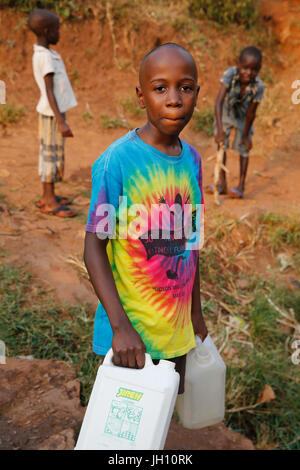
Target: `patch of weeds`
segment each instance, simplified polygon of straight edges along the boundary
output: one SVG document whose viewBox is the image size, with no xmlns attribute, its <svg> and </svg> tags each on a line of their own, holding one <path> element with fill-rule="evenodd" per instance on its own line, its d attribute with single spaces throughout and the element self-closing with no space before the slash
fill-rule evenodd
<svg viewBox="0 0 300 470">
<path fill-rule="evenodd" d="M 100 118 L 101 118 L 100 122 L 101 126 L 108 129 L 123 128 L 128 128 L 128 125 L 126 121 L 118 118 L 114 118 L 106 115 L 101 115 Z"/>
<path fill-rule="evenodd" d="M 227 25 L 233 23 L 242 24 L 248 28 L 255 24 L 258 18 L 259 14 L 256 1 L 252 0 L 242 0 L 238 1 L 234 0 L 191 0 L 190 5 L 190 9 L 194 16 L 201 19 L 205 18 L 223 25 Z"/>
<path fill-rule="evenodd" d="M 73 83 L 75 87 L 78 87 L 79 83 L 79 74 L 77 70 L 73 70 L 70 72 L 70 76 Z"/>
<path fill-rule="evenodd" d="M 32 275 L 20 267 L 7 264 L 0 266 L 0 323 L 1 339 L 5 342 L 8 357 L 23 355 L 31 355 L 39 359 L 56 359 L 75 364 L 80 378 L 82 388 L 81 393 L 82 402 L 86 405 L 93 383 L 96 371 L 99 364 L 99 358 L 91 351 L 94 318 L 94 312 L 91 313 L 90 308 L 87 304 L 72 306 L 65 304 L 58 305 L 54 298 L 54 294 L 40 287 Z"/>
<path fill-rule="evenodd" d="M 138 118 L 144 115 L 145 114 L 145 110 L 141 108 L 140 107 L 138 103 L 137 97 L 135 95 L 122 99 L 121 101 L 121 105 L 125 113 L 127 113 L 133 118 Z"/>
<path fill-rule="evenodd" d="M 94 116 L 90 113 L 87 111 L 82 114 L 82 118 L 87 125 L 90 125 L 91 124 L 91 120 L 93 120 Z"/>
<path fill-rule="evenodd" d="M 261 215 L 257 218 L 264 229 L 266 239 L 269 244 L 273 250 L 277 250 L 283 246 L 288 246 L 300 249 L 300 221 L 297 216 L 291 217 L 281 215 L 269 212 L 265 215 Z"/>
<path fill-rule="evenodd" d="M 2 0 L 1 3 L 0 8 L 10 7 L 11 8 L 17 9 L 25 13 L 28 13 L 37 8 L 45 8 L 54 11 L 62 17 L 68 20 L 80 20 L 83 18 L 88 18 L 91 14 L 89 6 L 86 6 L 87 1 L 81 0 L 59 0 L 61 1 L 53 0 Z"/>
<path fill-rule="evenodd" d="M 274 82 L 273 74 L 272 73 L 269 68 L 263 68 L 263 69 L 260 73 L 260 78 L 261 76 L 262 80 L 268 84 L 273 84 Z"/>
<path fill-rule="evenodd" d="M 24 107 L 20 106 L 15 106 L 13 102 L 12 103 L 11 101 L 6 104 L 0 106 L 0 122 L 4 124 L 9 123 L 15 123 L 19 122 L 21 118 L 25 115 L 25 111 Z"/>
<path fill-rule="evenodd" d="M 204 131 L 208 136 L 212 136 L 213 134 L 214 111 L 214 110 L 215 109 L 212 108 L 199 111 L 194 112 L 193 119 L 194 128 L 198 131 Z"/>
</svg>

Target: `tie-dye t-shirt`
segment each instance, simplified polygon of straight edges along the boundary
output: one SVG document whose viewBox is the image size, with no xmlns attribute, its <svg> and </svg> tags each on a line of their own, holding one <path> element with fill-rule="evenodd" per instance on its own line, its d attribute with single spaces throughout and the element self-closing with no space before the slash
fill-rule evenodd
<svg viewBox="0 0 300 470">
<path fill-rule="evenodd" d="M 168 156 L 141 140 L 135 129 L 114 143 L 97 159 L 92 168 L 92 195 L 86 230 L 95 233 L 112 233 L 107 248 L 107 252 L 116 285 L 123 307 L 136 331 L 140 334 L 148 352 L 154 359 L 178 357 L 185 354 L 196 345 L 191 318 L 191 297 L 199 249 L 187 249 L 188 244 L 184 236 L 180 239 L 174 234 L 178 227 L 175 223 L 174 208 L 186 205 L 193 208 L 203 205 L 201 159 L 197 151 L 187 143 L 181 140 L 182 150 L 180 156 Z M 112 332 L 108 318 L 103 306 L 99 303 L 95 317 L 93 351 L 98 354 L 106 354 L 112 343 Z M 169 236 L 162 235 L 162 218 L 169 213 Z M 150 216 L 152 207 L 165 208 L 159 219 Z"/>
</svg>

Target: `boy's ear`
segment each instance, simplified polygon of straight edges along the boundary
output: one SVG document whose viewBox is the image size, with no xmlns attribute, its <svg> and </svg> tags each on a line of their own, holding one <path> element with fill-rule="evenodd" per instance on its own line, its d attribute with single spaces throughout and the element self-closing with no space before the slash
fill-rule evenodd
<svg viewBox="0 0 300 470">
<path fill-rule="evenodd" d="M 195 104 L 197 101 L 200 89 L 200 85 L 197 85 L 196 92 Z"/>
<path fill-rule="evenodd" d="M 143 109 L 145 108 L 145 106 L 143 94 L 140 86 L 136 86 L 136 93 L 140 107 Z"/>
</svg>

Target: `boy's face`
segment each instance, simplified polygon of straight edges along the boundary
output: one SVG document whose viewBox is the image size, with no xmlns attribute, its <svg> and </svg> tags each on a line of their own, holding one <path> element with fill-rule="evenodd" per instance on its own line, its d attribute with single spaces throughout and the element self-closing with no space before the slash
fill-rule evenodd
<svg viewBox="0 0 300 470">
<path fill-rule="evenodd" d="M 59 31 L 60 26 L 58 17 L 54 17 L 51 21 L 46 29 L 46 34 L 49 44 L 57 44 L 58 41 L 60 36 Z"/>
<path fill-rule="evenodd" d="M 261 62 L 258 61 L 254 56 L 250 55 L 244 55 L 239 61 L 238 63 L 239 75 L 240 82 L 245 85 L 249 84 L 250 82 L 254 80 L 257 75 L 258 74 L 261 67 Z"/>
<path fill-rule="evenodd" d="M 193 111 L 196 104 L 198 93 L 200 88 L 197 84 L 197 73 L 195 64 L 192 58 L 185 52 L 179 49 L 170 47 L 166 47 L 158 50 L 148 57 L 141 71 L 140 85 L 137 89 L 137 94 L 141 108 L 146 108 L 148 120 L 161 134 L 168 135 L 178 135 L 192 117 Z"/>
</svg>

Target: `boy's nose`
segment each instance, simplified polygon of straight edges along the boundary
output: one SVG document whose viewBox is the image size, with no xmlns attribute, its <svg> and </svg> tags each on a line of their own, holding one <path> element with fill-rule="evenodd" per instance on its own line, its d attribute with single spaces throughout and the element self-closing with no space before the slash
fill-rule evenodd
<svg viewBox="0 0 300 470">
<path fill-rule="evenodd" d="M 179 92 L 176 90 L 174 90 L 170 89 L 168 94 L 167 97 L 167 106 L 179 106 L 183 103 L 182 102 Z"/>
</svg>

